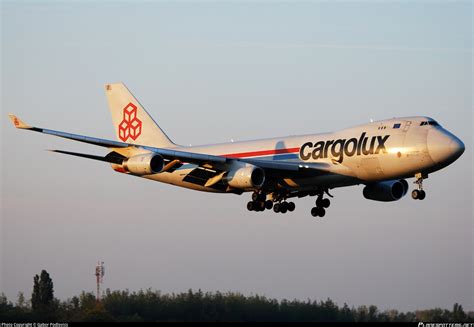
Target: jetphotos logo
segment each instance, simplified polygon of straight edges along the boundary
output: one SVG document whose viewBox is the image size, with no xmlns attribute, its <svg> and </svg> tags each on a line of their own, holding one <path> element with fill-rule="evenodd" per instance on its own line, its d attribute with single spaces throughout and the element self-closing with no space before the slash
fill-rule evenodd
<svg viewBox="0 0 474 327">
<path fill-rule="evenodd" d="M 302 160 L 306 161 L 311 158 L 315 160 L 324 158 L 328 158 L 329 150 L 333 160 L 342 163 L 345 156 L 351 157 L 355 155 L 365 155 L 383 153 L 387 153 L 385 146 L 385 143 L 391 135 L 379 136 L 372 136 L 369 143 L 369 137 L 366 137 L 366 132 L 363 132 L 358 139 L 356 138 L 321 141 L 314 144 L 311 141 L 306 143 L 301 146 L 299 155 Z"/>
<path fill-rule="evenodd" d="M 120 139 L 125 142 L 130 138 L 135 141 L 140 135 L 142 131 L 142 122 L 137 116 L 137 107 L 133 103 L 129 103 L 123 110 L 123 119 L 119 126 L 118 134 Z"/>
</svg>

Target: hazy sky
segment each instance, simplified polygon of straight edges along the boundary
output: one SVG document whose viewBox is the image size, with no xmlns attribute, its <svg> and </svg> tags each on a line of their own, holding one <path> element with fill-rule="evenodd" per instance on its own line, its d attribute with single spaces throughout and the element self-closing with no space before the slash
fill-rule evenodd
<svg viewBox="0 0 474 327">
<path fill-rule="evenodd" d="M 63 299 L 95 288 L 94 268 L 98 258 L 106 262 L 105 288 L 137 290 L 151 288 L 173 293 L 198 288 L 207 291 L 236 291 L 279 298 L 322 299 L 329 297 L 341 304 L 375 304 L 382 308 L 409 310 L 462 303 L 465 308 L 474 310 L 472 111 L 472 2 L 320 2 L 291 3 L 246 2 L 210 3 L 2 2 L 2 54 L 1 267 L 0 290 L 14 301 L 19 290 L 31 295 L 34 274 L 46 269 L 53 278 L 56 296 Z M 433 117 L 465 142 L 467 151 L 457 162 L 426 179 L 427 199 L 415 202 L 408 196 L 395 203 L 381 203 L 363 199 L 361 186 L 333 190 L 335 197 L 325 219 L 310 217 L 314 198 L 298 199 L 293 214 L 256 213 L 245 210 L 250 194 L 239 196 L 201 193 L 115 173 L 107 164 L 50 153 L 44 149 L 62 149 L 103 155 L 107 152 L 97 147 L 13 129 L 5 114 L 12 111 L 33 125 L 111 139 L 115 137 L 103 89 L 103 83 L 124 81 L 175 143 L 190 145 L 329 131 L 377 119 L 421 114 Z"/>
</svg>

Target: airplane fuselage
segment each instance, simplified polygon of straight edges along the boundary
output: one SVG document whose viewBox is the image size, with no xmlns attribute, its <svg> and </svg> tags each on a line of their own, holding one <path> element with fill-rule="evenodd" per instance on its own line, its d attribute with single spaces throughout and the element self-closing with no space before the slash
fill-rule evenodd
<svg viewBox="0 0 474 327">
<path fill-rule="evenodd" d="M 176 149 L 181 150 L 223 156 L 231 158 L 259 159 L 297 162 L 303 165 L 313 163 L 326 163 L 330 172 L 335 173 L 318 176 L 297 176 L 293 178 L 285 178 L 281 187 L 303 191 L 313 189 L 317 186 L 326 185 L 330 188 L 387 180 L 413 177 L 416 173 L 429 174 L 450 164 L 461 154 L 462 142 L 431 119 L 427 117 L 407 117 L 379 121 L 344 129 L 337 132 L 285 137 L 202 146 L 182 147 Z M 190 164 L 186 164 L 175 171 L 146 176 L 145 178 L 196 190 L 212 192 L 232 192 L 232 188 L 206 187 L 193 181 L 188 183 L 189 174 L 198 166 Z"/>
</svg>

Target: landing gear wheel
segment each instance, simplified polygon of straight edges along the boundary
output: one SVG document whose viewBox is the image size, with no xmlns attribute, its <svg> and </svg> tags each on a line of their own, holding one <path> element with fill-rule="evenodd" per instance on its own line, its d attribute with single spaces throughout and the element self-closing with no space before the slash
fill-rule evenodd
<svg viewBox="0 0 474 327">
<path fill-rule="evenodd" d="M 247 208 L 249 211 L 253 211 L 254 209 L 254 203 L 255 202 L 251 201 L 247 203 Z"/>
<path fill-rule="evenodd" d="M 313 207 L 311 210 L 311 215 L 314 217 L 324 217 L 326 212 L 326 210 L 322 207 Z"/>
<path fill-rule="evenodd" d="M 425 199 L 426 195 L 426 192 L 424 190 L 420 190 L 419 199 L 420 200 L 421 200 Z"/>
<path fill-rule="evenodd" d="M 318 197 L 315 203 L 316 205 L 316 207 L 322 207 L 323 205 L 323 200 L 322 196 L 318 196 Z"/>
<path fill-rule="evenodd" d="M 330 206 L 330 200 L 326 198 L 327 199 L 322 199 L 321 204 L 323 205 L 320 207 L 327 208 Z"/>
<path fill-rule="evenodd" d="M 273 205 L 273 202 L 271 200 L 267 200 L 266 202 L 265 200 L 265 208 L 269 210 L 272 209 Z"/>
<path fill-rule="evenodd" d="M 414 190 L 413 190 L 411 194 L 412 198 L 416 200 L 419 199 L 420 199 L 421 195 L 421 191 L 416 189 Z"/>
<path fill-rule="evenodd" d="M 273 211 L 276 213 L 279 213 L 281 208 L 281 204 L 280 203 L 276 203 L 273 207 Z"/>
<path fill-rule="evenodd" d="M 318 216 L 320 217 L 324 217 L 326 212 L 324 208 L 323 207 L 319 207 L 317 208 L 318 212 Z"/>
<path fill-rule="evenodd" d="M 288 205 L 288 211 L 293 212 L 295 210 L 295 206 L 294 202 L 289 202 Z"/>
<path fill-rule="evenodd" d="M 426 195 L 426 192 L 424 190 L 420 190 L 414 189 L 411 194 L 413 199 L 417 200 L 421 200 L 425 199 Z"/>
<path fill-rule="evenodd" d="M 332 197 L 332 195 L 328 193 L 328 189 L 326 189 L 322 191 L 321 190 L 315 202 L 316 206 L 317 207 L 312 208 L 311 213 L 314 217 L 324 217 L 326 212 L 325 208 L 327 208 L 330 206 L 331 202 L 328 198 L 323 198 L 325 192 L 328 196 Z"/>
<path fill-rule="evenodd" d="M 423 189 L 423 180 L 429 176 L 427 175 L 423 175 L 422 173 L 418 173 L 414 175 L 416 179 L 414 182 L 417 186 L 417 189 L 413 190 L 412 193 L 412 197 L 413 199 L 422 200 L 426 197 L 426 194 L 424 190 Z"/>
<path fill-rule="evenodd" d="M 316 206 L 319 207 L 328 208 L 330 205 L 330 200 L 326 198 L 322 198 L 322 196 L 320 197 L 318 197 L 316 201 Z"/>
<path fill-rule="evenodd" d="M 284 214 L 285 213 L 288 211 L 288 204 L 287 202 L 283 202 L 281 203 L 280 212 Z"/>
<path fill-rule="evenodd" d="M 252 200 L 255 201 L 264 202 L 266 198 L 266 195 L 262 193 L 259 193 L 255 192 L 253 193 L 252 194 Z"/>
</svg>

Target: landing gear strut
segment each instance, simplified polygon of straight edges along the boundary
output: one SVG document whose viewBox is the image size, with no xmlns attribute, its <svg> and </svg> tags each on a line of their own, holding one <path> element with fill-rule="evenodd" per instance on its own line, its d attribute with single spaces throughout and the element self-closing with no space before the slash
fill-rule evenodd
<svg viewBox="0 0 474 327">
<path fill-rule="evenodd" d="M 418 200 L 423 200 L 426 196 L 426 194 L 424 190 L 423 189 L 423 180 L 424 176 L 420 173 L 419 173 L 415 175 L 416 180 L 413 182 L 418 185 L 417 186 L 418 188 L 412 191 L 411 195 L 413 199 Z"/>
<path fill-rule="evenodd" d="M 316 207 L 311 208 L 311 215 L 314 217 L 324 217 L 326 212 L 326 210 L 330 205 L 330 200 L 327 198 L 323 198 L 324 194 L 323 192 L 320 192 L 316 201 Z M 332 197 L 327 190 L 323 191 L 329 196 Z"/>
</svg>

